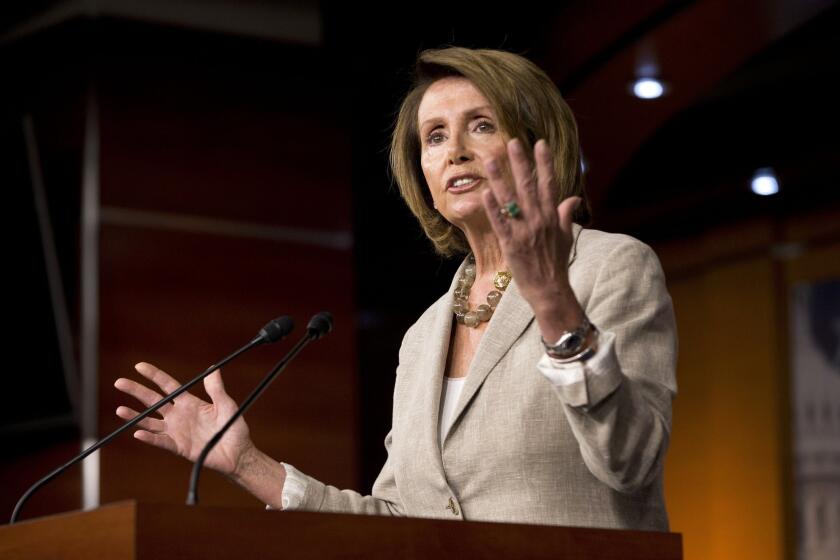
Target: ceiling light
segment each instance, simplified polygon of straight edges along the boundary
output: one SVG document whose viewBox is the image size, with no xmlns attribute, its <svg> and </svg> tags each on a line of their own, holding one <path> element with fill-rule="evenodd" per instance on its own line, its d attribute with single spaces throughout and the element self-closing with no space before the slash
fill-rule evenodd
<svg viewBox="0 0 840 560">
<path fill-rule="evenodd" d="M 751 183 L 752 192 L 758 195 L 765 196 L 773 195 L 779 193 L 779 185 L 773 169 L 768 167 L 757 169 L 753 177 Z"/>
<path fill-rule="evenodd" d="M 632 84 L 632 93 L 637 97 L 643 99 L 654 99 L 662 96 L 665 91 L 665 86 L 663 82 L 658 79 L 650 77 L 642 77 L 644 78 L 639 78 Z"/>
</svg>

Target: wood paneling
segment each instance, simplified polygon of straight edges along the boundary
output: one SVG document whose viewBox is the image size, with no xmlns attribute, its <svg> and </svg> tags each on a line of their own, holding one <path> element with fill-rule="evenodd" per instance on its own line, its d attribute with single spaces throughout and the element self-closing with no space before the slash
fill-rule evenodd
<svg viewBox="0 0 840 560">
<path fill-rule="evenodd" d="M 350 242 L 351 211 L 349 137 L 333 118 L 335 102 L 320 86 L 315 72 L 281 56 L 274 62 L 281 67 L 287 59 L 293 71 L 282 74 L 263 73 L 257 56 L 241 68 L 232 60 L 216 61 L 194 53 L 169 59 L 161 54 L 141 54 L 124 61 L 106 57 L 100 88 L 102 119 L 102 203 L 111 211 L 101 231 L 100 421 L 102 434 L 119 425 L 113 410 L 127 401 L 113 387 L 115 378 L 134 375 L 133 365 L 140 360 L 154 363 L 184 381 L 250 340 L 264 323 L 281 314 L 293 315 L 298 327 L 286 342 L 253 351 L 224 369 L 226 390 L 240 402 L 302 333 L 311 315 L 324 309 L 334 313 L 336 329 L 330 336 L 307 347 L 246 416 L 255 442 L 268 453 L 341 487 L 355 487 L 358 481 L 358 417 L 352 251 L 320 245 L 317 238 L 283 242 L 248 237 L 251 226 L 344 234 Z M 185 496 L 190 464 L 125 436 L 104 451 L 102 461 L 102 502 L 131 498 L 179 503 Z M 210 504 L 260 504 L 218 475 L 202 477 L 202 502 Z M 195 225 L 195 219 L 233 224 L 233 230 L 219 231 Z M 139 212 L 140 220 L 121 221 L 121 211 Z M 162 227 L 152 218 L 165 213 L 168 225 Z"/>
</svg>

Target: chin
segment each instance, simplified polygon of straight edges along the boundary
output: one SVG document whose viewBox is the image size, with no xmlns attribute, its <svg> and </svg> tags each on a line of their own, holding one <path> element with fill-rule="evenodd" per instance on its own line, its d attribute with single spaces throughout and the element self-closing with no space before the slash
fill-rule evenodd
<svg viewBox="0 0 840 560">
<path fill-rule="evenodd" d="M 486 213 L 482 204 L 480 202 L 476 204 L 460 204 L 450 206 L 444 216 L 449 222 L 463 230 L 465 225 L 472 223 L 482 223 L 487 222 Z"/>
</svg>

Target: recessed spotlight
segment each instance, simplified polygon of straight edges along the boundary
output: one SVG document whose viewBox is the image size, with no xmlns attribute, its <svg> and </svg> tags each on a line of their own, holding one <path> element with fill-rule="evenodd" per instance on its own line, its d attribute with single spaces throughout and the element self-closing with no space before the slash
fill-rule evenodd
<svg viewBox="0 0 840 560">
<path fill-rule="evenodd" d="M 664 83 L 658 79 L 650 77 L 645 77 L 639 78 L 632 84 L 632 94 L 641 99 L 653 99 L 661 97 L 665 92 L 666 88 Z"/>
<path fill-rule="evenodd" d="M 778 181 L 772 168 L 766 167 L 757 170 L 754 174 L 751 181 L 751 189 L 753 193 L 763 196 L 768 196 L 776 194 L 779 192 L 779 186 Z"/>
</svg>

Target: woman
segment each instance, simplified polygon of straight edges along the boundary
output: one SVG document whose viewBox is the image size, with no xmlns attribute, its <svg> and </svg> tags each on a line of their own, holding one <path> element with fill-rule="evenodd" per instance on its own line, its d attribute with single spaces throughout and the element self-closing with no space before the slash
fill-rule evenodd
<svg viewBox="0 0 840 560">
<path fill-rule="evenodd" d="M 526 59 L 506 52 L 450 48 L 423 52 L 417 63 L 416 84 L 403 103 L 392 139 L 391 166 L 404 198 L 441 255 L 467 255 L 449 289 L 405 334 L 396 378 L 392 429 L 385 441 L 389 456 L 369 496 L 328 486 L 260 453 L 249 439 L 246 423 L 241 420 L 210 456 L 207 465 L 228 475 L 271 507 L 477 520 L 661 530 L 668 530 L 662 485 L 662 468 L 670 431 L 671 401 L 675 393 L 676 332 L 672 308 L 658 260 L 649 247 L 632 238 L 581 228 L 589 217 L 582 186 L 576 123 L 549 77 Z M 218 372 L 205 379 L 211 404 L 187 395 L 161 410 L 164 419 L 145 419 L 135 437 L 193 460 L 206 440 L 236 408 L 224 389 Z M 137 371 L 168 393 L 179 385 L 172 377 L 148 364 L 138 364 Z M 161 395 L 131 380 L 119 379 L 115 386 L 148 405 Z M 137 413 L 121 406 L 116 413 L 127 420 Z"/>
</svg>

